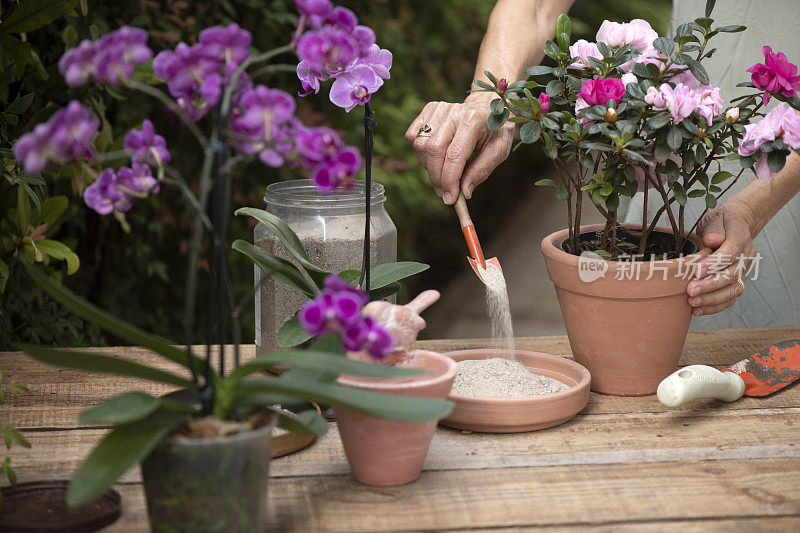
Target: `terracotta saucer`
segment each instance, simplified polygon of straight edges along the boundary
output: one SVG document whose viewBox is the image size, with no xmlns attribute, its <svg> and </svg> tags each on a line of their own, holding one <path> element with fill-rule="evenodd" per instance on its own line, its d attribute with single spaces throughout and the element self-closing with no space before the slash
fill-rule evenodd
<svg viewBox="0 0 800 533">
<path fill-rule="evenodd" d="M 563 357 L 542 353 L 516 350 L 516 359 L 535 373 L 559 380 L 569 386 L 567 390 L 542 396 L 526 398 L 480 398 L 451 394 L 447 397 L 455 402 L 455 406 L 449 417 L 441 421 L 443 425 L 454 428 L 493 433 L 504 433 L 527 432 L 552 427 L 570 420 L 586 406 L 589 398 L 591 376 L 588 370 L 576 362 Z M 490 349 L 474 349 L 444 353 L 456 361 L 486 359 L 499 356 Z"/>
</svg>

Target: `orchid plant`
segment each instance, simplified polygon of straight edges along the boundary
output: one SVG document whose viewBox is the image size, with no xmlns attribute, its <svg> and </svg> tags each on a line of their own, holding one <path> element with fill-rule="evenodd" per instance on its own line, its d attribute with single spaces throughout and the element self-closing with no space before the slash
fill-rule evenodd
<svg viewBox="0 0 800 533">
<path fill-rule="evenodd" d="M 255 82 L 259 78 L 280 70 L 296 70 L 305 96 L 321 91 L 322 83 L 332 78 L 330 100 L 347 111 L 364 104 L 368 179 L 372 121 L 367 103 L 389 75 L 391 53 L 378 47 L 372 30 L 359 24 L 355 14 L 326 0 L 295 0 L 300 13 L 292 44 L 266 52 L 251 54 L 252 34 L 235 24 L 202 30 L 195 45 L 181 43 L 154 56 L 145 31 L 125 26 L 94 41 L 86 40 L 63 56 L 58 66 L 68 85 L 75 87 L 90 83 L 139 91 L 158 99 L 195 138 L 204 158 L 196 192 L 174 165 L 176 157 L 148 119 L 125 135 L 121 152 L 99 153 L 93 143 L 101 124 L 90 108 L 75 99 L 15 143 L 15 156 L 29 173 L 78 160 L 99 167 L 96 180 L 83 191 L 84 202 L 100 215 L 113 214 L 122 224 L 136 201 L 158 193 L 165 184 L 179 187 L 196 214 L 188 263 L 184 326 L 189 340 L 197 311 L 196 292 L 200 246 L 208 242 L 210 279 L 207 303 L 211 336 L 221 339 L 215 355 L 208 345 L 202 358 L 190 347 L 148 333 L 96 307 L 49 278 L 29 260 L 22 263 L 29 276 L 51 296 L 73 312 L 126 341 L 149 349 L 186 370 L 182 374 L 99 353 L 24 346 L 25 351 L 43 362 L 69 368 L 145 379 L 186 390 L 192 401 L 185 402 L 132 391 L 82 413 L 81 420 L 113 427 L 76 473 L 67 492 L 68 504 L 81 504 L 95 498 L 130 467 L 147 456 L 157 444 L 190 419 L 211 416 L 221 419 L 248 420 L 255 414 L 271 410 L 285 429 L 323 434 L 328 425 L 314 409 L 295 414 L 282 409 L 313 400 L 396 420 L 418 421 L 442 418 L 452 409 L 450 402 L 425 398 L 388 396 L 337 385 L 339 373 L 378 377 L 403 377 L 418 372 L 346 359 L 344 350 L 363 351 L 380 360 L 394 345 L 390 333 L 360 311 L 370 297 L 383 297 L 397 290 L 397 281 L 428 267 L 415 263 L 377 265 L 371 283 L 368 261 L 362 271 L 345 271 L 338 276 L 313 265 L 297 237 L 282 220 L 260 209 L 242 208 L 236 213 L 255 217 L 276 233 L 302 269 L 239 239 L 232 247 L 249 258 L 266 273 L 306 294 L 311 300 L 301 315 L 306 338 L 317 337 L 308 350 L 265 354 L 240 365 L 238 307 L 233 304 L 228 278 L 227 225 L 230 214 L 231 171 L 240 163 L 256 158 L 271 168 L 285 165 L 302 168 L 323 195 L 351 186 L 362 165 L 362 155 L 330 128 L 305 126 L 295 115 L 296 101 L 289 93 Z M 281 362 L 293 364 L 292 370 L 278 377 L 252 377 Z M 300 64 L 270 64 L 271 59 L 296 51 Z M 226 364 L 226 335 L 234 337 L 233 368 Z M 352 284 L 361 278 L 364 291 Z M 156 86 L 165 82 L 166 93 Z"/>
<path fill-rule="evenodd" d="M 727 107 L 718 87 L 713 86 L 702 63 L 718 50 L 708 45 L 719 34 L 745 31 L 745 26 L 715 26 L 711 16 L 715 1 L 707 0 L 705 16 L 679 26 L 673 39 L 658 36 L 646 21 L 638 19 L 627 23 L 603 22 L 593 43 L 581 40 L 571 44 L 571 19 L 562 14 L 556 23 L 555 40 L 545 42 L 544 52 L 557 66 L 533 66 L 525 71 L 535 79 L 512 82 L 485 72 L 491 83 L 475 80 L 481 91 L 495 92 L 499 98 L 492 101 L 488 127 L 496 130 L 508 121 L 519 123 L 520 145 L 538 143 L 553 162 L 559 178 L 538 180 L 537 185 L 555 187 L 556 198 L 567 201 L 569 237 L 564 248 L 575 256 L 590 250 L 604 257 L 621 259 L 656 255 L 674 257 L 684 252 L 685 239 L 698 225 L 687 226 L 685 208 L 688 198 L 705 198 L 706 211 L 714 206 L 748 168 L 764 180 L 783 169 L 787 155 L 800 147 L 800 100 L 796 94 L 800 84 L 797 68 L 784 55 L 764 46 L 764 62 L 748 68 L 752 80 L 738 84 L 755 90 L 732 100 Z M 581 212 L 584 193 L 606 220 L 604 230 L 586 240 L 580 238 Z M 641 224 L 622 225 L 617 214 L 620 198 L 631 196 L 642 191 L 644 199 Z M 665 249 L 656 249 L 648 240 L 663 213 L 667 214 L 675 242 Z M 735 174 L 720 168 L 722 160 L 739 160 L 742 169 Z M 765 115 L 763 108 L 773 96 L 782 102 Z M 648 203 L 661 205 L 651 221 L 648 217 Z"/>
</svg>

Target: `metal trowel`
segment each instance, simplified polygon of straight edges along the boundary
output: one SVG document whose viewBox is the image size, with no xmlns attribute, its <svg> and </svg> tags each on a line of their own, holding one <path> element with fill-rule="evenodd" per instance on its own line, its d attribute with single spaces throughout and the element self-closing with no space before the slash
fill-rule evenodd
<svg viewBox="0 0 800 533">
<path fill-rule="evenodd" d="M 744 395 L 756 397 L 766 396 L 783 388 L 800 379 L 800 340 L 788 340 L 769 347 L 752 355 L 721 371 L 707 365 L 691 365 L 680 369 L 663 380 L 657 390 L 658 399 L 666 406 L 674 407 L 695 399 L 716 399 L 728 402 L 735 401 Z"/>
<path fill-rule="evenodd" d="M 472 268 L 481 281 L 485 282 L 482 273 L 486 271 L 488 262 L 501 270 L 499 261 L 496 257 L 485 259 L 477 234 L 475 227 L 472 221 L 466 204 L 466 200 L 462 191 L 459 195 L 457 200 L 454 205 L 470 255 L 467 259 Z"/>
</svg>

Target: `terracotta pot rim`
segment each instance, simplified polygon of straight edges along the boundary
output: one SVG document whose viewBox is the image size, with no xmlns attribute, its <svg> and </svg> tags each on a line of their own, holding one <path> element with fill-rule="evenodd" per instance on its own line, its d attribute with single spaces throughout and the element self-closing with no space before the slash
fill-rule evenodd
<svg viewBox="0 0 800 533">
<path fill-rule="evenodd" d="M 278 421 L 278 416 L 274 413 L 265 425 L 256 429 L 237 433 L 229 435 L 207 438 L 185 437 L 178 439 L 165 438 L 158 446 L 179 447 L 187 447 L 229 445 L 252 439 L 270 435 L 272 431 L 276 426 Z"/>
<path fill-rule="evenodd" d="M 560 247 L 560 243 L 569 236 L 569 229 L 562 229 L 548 235 L 542 240 L 541 247 L 543 254 L 560 263 L 577 267 L 580 256 L 574 255 L 563 251 Z M 697 257 L 701 257 L 709 254 L 713 250 L 703 246 L 702 239 L 695 234 L 688 234 L 688 231 L 684 237 L 693 241 L 698 246 L 698 251 L 692 254 L 686 256 L 658 262 L 664 262 L 676 265 L 680 262 L 684 261 L 693 260 Z M 591 224 L 580 226 L 580 234 L 592 231 L 596 231 L 604 228 L 605 224 Z M 668 233 L 672 233 L 672 228 L 659 225 L 653 229 Z M 606 260 L 609 264 L 609 268 L 614 268 L 626 262 Z M 622 226 L 635 228 L 640 227 L 640 223 L 626 223 Z M 652 261 L 643 261 L 642 264 L 652 264 Z"/>
<path fill-rule="evenodd" d="M 427 350 L 412 350 L 408 352 L 416 357 L 433 359 L 446 365 L 443 371 L 432 374 L 424 374 L 418 377 L 395 379 L 365 378 L 348 375 L 341 375 L 336 382 L 342 385 L 385 392 L 413 390 L 431 386 L 454 379 L 457 372 L 457 365 L 455 361 L 445 355 Z M 406 368 L 415 368 L 413 365 Z"/>
<path fill-rule="evenodd" d="M 591 380 L 591 374 L 587 369 L 572 359 L 547 353 L 522 350 L 515 350 L 515 353 L 528 355 L 558 357 L 567 366 L 571 367 L 582 375 L 580 379 L 575 385 L 568 385 L 567 389 L 559 392 L 536 396 L 516 398 L 494 398 L 459 395 L 451 392 L 448 398 L 463 404 L 502 406 L 506 405 L 510 406 L 525 405 L 533 407 L 569 399 L 584 394 L 583 388 L 589 387 Z M 485 352 L 491 349 L 478 348 L 446 352 L 446 356 L 471 354 Z"/>
</svg>

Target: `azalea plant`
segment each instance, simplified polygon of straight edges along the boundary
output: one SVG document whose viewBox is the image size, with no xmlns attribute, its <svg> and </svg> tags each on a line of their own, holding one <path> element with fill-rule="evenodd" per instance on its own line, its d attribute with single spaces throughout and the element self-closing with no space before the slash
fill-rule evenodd
<svg viewBox="0 0 800 533">
<path fill-rule="evenodd" d="M 314 409 L 295 414 L 284 409 L 312 400 L 397 420 L 414 421 L 438 419 L 450 412 L 450 402 L 425 398 L 389 396 L 337 385 L 339 373 L 378 377 L 403 377 L 417 372 L 346 359 L 345 350 L 367 352 L 378 360 L 393 348 L 392 334 L 360 311 L 369 298 L 383 297 L 397 290 L 397 281 L 427 266 L 413 263 L 374 266 L 371 283 L 367 259 L 363 270 L 329 273 L 312 264 L 297 237 L 282 220 L 264 211 L 245 207 L 236 213 L 255 217 L 276 233 L 302 269 L 241 239 L 232 245 L 270 275 L 314 299 L 302 317 L 308 337 L 318 337 L 308 350 L 266 354 L 240 364 L 238 310 L 232 299 L 228 277 L 227 225 L 230 214 L 231 172 L 238 164 L 256 158 L 270 167 L 285 165 L 302 169 L 323 195 L 351 186 L 362 165 L 362 155 L 330 128 L 305 126 L 294 114 L 296 103 L 291 94 L 256 82 L 278 70 L 297 71 L 304 96 L 320 91 L 323 82 L 331 79 L 330 100 L 349 111 L 357 105 L 366 105 L 388 76 L 392 54 L 377 47 L 373 31 L 359 24 L 355 14 L 326 0 L 295 0 L 300 13 L 292 44 L 266 52 L 251 53 L 251 34 L 235 24 L 202 30 L 195 44 L 179 43 L 174 49 L 152 54 L 146 31 L 125 26 L 94 41 L 86 40 L 63 56 L 58 67 L 68 85 L 76 88 L 89 82 L 142 92 L 159 100 L 196 139 L 203 161 L 197 185 L 187 181 L 175 165 L 177 158 L 148 119 L 126 134 L 121 151 L 100 153 L 93 142 L 102 125 L 90 108 L 76 99 L 15 142 L 14 154 L 28 173 L 37 173 L 49 166 L 77 161 L 97 167 L 97 178 L 82 194 L 87 205 L 101 215 L 113 215 L 126 227 L 125 213 L 134 208 L 136 201 L 158 193 L 163 185 L 178 186 L 196 215 L 188 261 L 184 323 L 189 340 L 198 310 L 196 294 L 200 248 L 207 246 L 210 281 L 206 303 L 210 338 L 221 339 L 215 356 L 209 344 L 203 357 L 171 340 L 144 332 L 75 295 L 40 270 L 33 256 L 21 262 L 31 278 L 64 307 L 129 343 L 143 346 L 185 369 L 183 375 L 109 355 L 24 345 L 22 349 L 43 362 L 69 368 L 145 379 L 186 390 L 189 400 L 181 401 L 134 392 L 118 396 L 81 414 L 82 421 L 113 427 L 75 474 L 66 496 L 70 505 L 84 503 L 98 496 L 132 465 L 147 457 L 157 444 L 190 421 L 211 417 L 254 425 L 257 416 L 272 412 L 286 430 L 323 434 L 328 424 Z M 292 363 L 293 369 L 278 377 L 253 377 L 279 363 Z M 371 110 L 365 109 L 367 157 L 371 149 Z M 297 51 L 299 63 L 271 63 L 274 58 Z M 230 350 L 222 342 L 229 334 L 234 338 L 233 367 L 225 362 Z M 363 291 L 353 285 L 361 278 Z M 166 83 L 166 93 L 157 86 Z"/>
<path fill-rule="evenodd" d="M 715 26 L 711 16 L 715 1 L 708 0 L 704 16 L 677 27 L 674 38 L 659 37 L 646 21 L 638 19 L 627 23 L 605 21 L 598 30 L 594 44 L 583 40 L 571 43 L 571 20 L 563 14 L 556 23 L 555 41 L 546 41 L 544 51 L 557 66 L 533 66 L 525 71 L 535 79 L 512 82 L 485 72 L 491 83 L 476 80 L 479 90 L 497 93 L 498 98 L 492 101 L 488 127 L 496 130 L 508 121 L 519 123 L 520 144 L 539 143 L 557 171 L 558 179 L 542 179 L 536 185 L 555 187 L 556 197 L 567 202 L 569 238 L 564 247 L 574 255 L 590 250 L 608 259 L 656 255 L 674 257 L 684 252 L 685 237 L 697 227 L 686 225 L 685 206 L 688 198 L 703 197 L 708 211 L 748 169 L 764 180 L 783 169 L 787 155 L 800 147 L 800 100 L 796 95 L 800 82 L 796 66 L 767 46 L 763 47 L 764 61 L 748 69 L 752 79 L 738 85 L 754 89 L 751 93 L 732 99 L 727 106 L 719 89 L 713 85 L 702 63 L 717 51 L 709 43 L 719 34 L 745 31 L 745 26 Z M 644 196 L 641 225 L 622 225 L 616 213 L 621 199 L 639 192 Z M 582 202 L 585 196 L 606 219 L 604 230 L 581 240 L 580 232 Z M 667 214 L 674 238 L 667 248 L 655 246 L 648 240 L 663 213 Z M 721 169 L 722 160 L 739 160 L 742 169 L 735 174 Z M 763 107 L 773 97 L 782 102 L 765 114 Z M 648 218 L 648 205 L 661 205 L 652 220 Z"/>
</svg>

